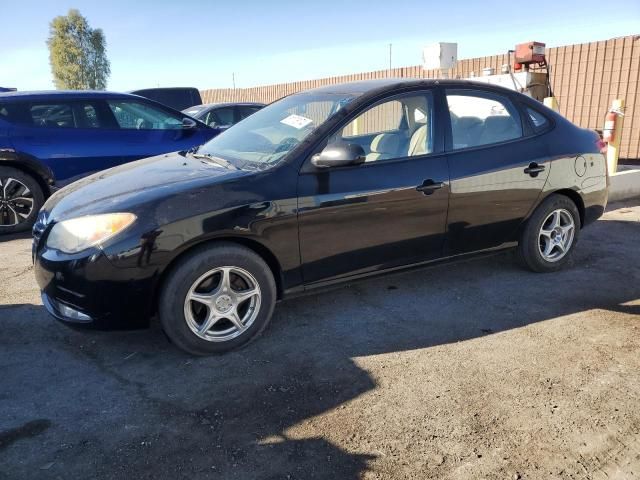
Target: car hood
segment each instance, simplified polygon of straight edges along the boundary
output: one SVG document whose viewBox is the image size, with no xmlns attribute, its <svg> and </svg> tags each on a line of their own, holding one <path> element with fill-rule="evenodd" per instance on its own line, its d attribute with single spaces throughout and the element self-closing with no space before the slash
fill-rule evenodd
<svg viewBox="0 0 640 480">
<path fill-rule="evenodd" d="M 193 190 L 201 190 L 222 182 L 251 174 L 251 172 L 243 170 L 231 170 L 201 159 L 175 152 L 140 160 L 94 174 L 76 182 L 55 193 L 45 204 L 44 208 L 49 214 L 50 219 L 59 221 L 78 216 L 109 212 L 134 210 L 138 206 L 165 197 L 169 197 Z"/>
</svg>

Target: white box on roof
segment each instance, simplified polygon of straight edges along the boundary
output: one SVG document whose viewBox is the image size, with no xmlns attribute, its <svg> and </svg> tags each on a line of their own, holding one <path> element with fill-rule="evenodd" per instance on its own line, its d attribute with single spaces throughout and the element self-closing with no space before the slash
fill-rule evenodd
<svg viewBox="0 0 640 480">
<path fill-rule="evenodd" d="M 457 62 L 457 43 L 439 42 L 427 45 L 423 49 L 423 68 L 426 70 L 437 69 L 444 70 L 454 68 Z"/>
</svg>

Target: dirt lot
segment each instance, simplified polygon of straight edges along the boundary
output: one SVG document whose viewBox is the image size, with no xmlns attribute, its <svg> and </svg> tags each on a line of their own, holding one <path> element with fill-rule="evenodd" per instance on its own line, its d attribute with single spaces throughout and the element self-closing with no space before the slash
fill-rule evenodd
<svg viewBox="0 0 640 480">
<path fill-rule="evenodd" d="M 640 473 L 640 201 L 611 205 L 604 219 L 583 232 L 573 267 L 557 274 L 541 275 L 519 270 L 509 254 L 401 274 L 282 303 L 264 337 L 242 351 L 215 358 L 191 358 L 172 348 L 156 325 L 151 330 L 128 332 L 77 332 L 48 318 L 41 304 L 31 270 L 29 238 L 4 239 L 0 245 L 0 479 L 54 478 L 387 479 L 635 479 Z"/>
</svg>

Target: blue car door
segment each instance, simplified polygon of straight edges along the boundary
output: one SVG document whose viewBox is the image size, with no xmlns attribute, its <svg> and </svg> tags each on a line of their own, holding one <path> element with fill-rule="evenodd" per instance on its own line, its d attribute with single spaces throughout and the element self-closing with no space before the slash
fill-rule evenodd
<svg viewBox="0 0 640 480">
<path fill-rule="evenodd" d="M 91 173 L 117 165 L 123 161 L 121 150 L 113 137 L 105 134 L 113 124 L 113 119 L 100 101 L 92 99 L 80 100 L 31 100 L 14 104 L 15 114 L 10 134 L 16 151 L 23 155 L 36 159 L 50 168 L 56 180 L 56 186 L 61 187 Z"/>
<path fill-rule="evenodd" d="M 117 126 L 117 136 L 119 141 L 124 162 L 135 160 L 174 151 L 185 150 L 203 144 L 214 136 L 216 131 L 198 122 L 195 126 L 186 127 L 182 124 L 184 116 L 179 112 L 166 108 L 159 104 L 140 98 L 123 97 L 104 100 Z"/>
</svg>

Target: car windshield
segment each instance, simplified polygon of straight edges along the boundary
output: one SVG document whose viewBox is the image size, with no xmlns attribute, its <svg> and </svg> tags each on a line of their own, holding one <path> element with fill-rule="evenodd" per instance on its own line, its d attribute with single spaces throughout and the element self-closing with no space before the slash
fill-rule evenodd
<svg viewBox="0 0 640 480">
<path fill-rule="evenodd" d="M 248 117 L 211 140 L 198 149 L 197 154 L 218 157 L 233 163 L 241 168 L 250 164 L 258 164 L 259 168 L 274 165 L 286 155 L 332 115 L 353 99 L 356 95 L 322 93 L 324 94 L 302 93 L 289 96 L 262 109 Z"/>
</svg>

